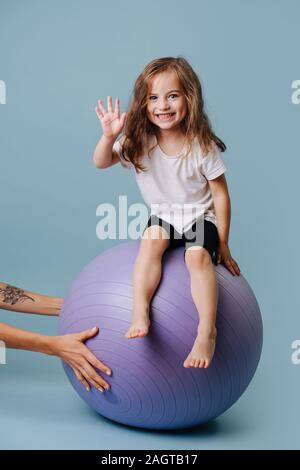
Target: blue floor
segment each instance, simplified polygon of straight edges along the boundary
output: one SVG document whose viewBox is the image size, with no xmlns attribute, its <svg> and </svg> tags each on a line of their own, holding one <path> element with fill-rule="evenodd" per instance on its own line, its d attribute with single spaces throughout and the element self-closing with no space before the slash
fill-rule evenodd
<svg viewBox="0 0 300 470">
<path fill-rule="evenodd" d="M 274 413 L 273 399 L 268 397 L 269 391 L 265 383 L 262 363 L 250 387 L 239 401 L 222 416 L 210 423 L 190 430 L 167 432 L 149 431 L 127 427 L 110 421 L 96 414 L 78 397 L 67 380 L 59 361 L 54 358 L 21 351 L 8 351 L 7 364 L 0 368 L 1 383 L 0 394 L 0 414 L 1 418 L 0 439 L 0 449 L 179 449 L 254 449 L 297 448 L 299 442 L 298 433 L 289 432 L 293 423 L 292 408 L 289 416 L 282 407 L 278 406 L 278 414 Z"/>
</svg>

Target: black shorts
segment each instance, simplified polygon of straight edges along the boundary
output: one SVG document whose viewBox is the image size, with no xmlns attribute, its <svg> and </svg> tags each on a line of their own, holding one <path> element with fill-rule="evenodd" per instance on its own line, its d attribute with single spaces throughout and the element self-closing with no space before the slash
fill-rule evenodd
<svg viewBox="0 0 300 470">
<path fill-rule="evenodd" d="M 206 249 L 209 253 L 214 264 L 217 264 L 217 253 L 219 241 L 218 231 L 214 223 L 204 219 L 194 222 L 193 226 L 186 232 L 181 235 L 172 225 L 155 215 L 151 215 L 149 219 L 144 231 L 149 227 L 154 225 L 158 225 L 166 230 L 169 236 L 170 243 L 168 249 L 176 248 L 181 246 L 185 246 L 184 255 L 184 260 L 186 250 L 191 246 L 200 246 Z"/>
</svg>

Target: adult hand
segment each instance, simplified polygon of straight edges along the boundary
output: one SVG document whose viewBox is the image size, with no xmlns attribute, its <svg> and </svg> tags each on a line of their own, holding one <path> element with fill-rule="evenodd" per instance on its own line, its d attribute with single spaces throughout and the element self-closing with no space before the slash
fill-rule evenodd
<svg viewBox="0 0 300 470">
<path fill-rule="evenodd" d="M 104 136 L 109 138 L 116 139 L 121 131 L 124 125 L 125 121 L 126 113 L 123 113 L 120 118 L 120 99 L 118 98 L 115 99 L 115 108 L 113 111 L 112 104 L 112 97 L 108 96 L 107 100 L 107 104 L 108 110 L 106 111 L 103 105 L 102 100 L 98 100 L 98 106 L 94 109 L 101 123 Z"/>
<path fill-rule="evenodd" d="M 220 242 L 218 249 L 218 254 L 217 261 L 218 265 L 220 263 L 224 264 L 227 269 L 233 274 L 231 275 L 240 275 L 240 269 L 236 261 L 232 258 L 228 244 L 223 242 Z"/>
<path fill-rule="evenodd" d="M 90 385 L 92 385 L 101 392 L 110 388 L 110 385 L 97 373 L 95 369 L 98 369 L 107 375 L 111 375 L 111 370 L 104 363 L 97 359 L 84 343 L 89 339 L 95 336 L 100 331 L 96 326 L 92 329 L 86 330 L 79 333 L 69 334 L 52 337 L 52 345 L 51 350 L 52 354 L 58 356 L 72 368 L 78 380 L 86 387 L 88 392 L 90 389 Z"/>
</svg>

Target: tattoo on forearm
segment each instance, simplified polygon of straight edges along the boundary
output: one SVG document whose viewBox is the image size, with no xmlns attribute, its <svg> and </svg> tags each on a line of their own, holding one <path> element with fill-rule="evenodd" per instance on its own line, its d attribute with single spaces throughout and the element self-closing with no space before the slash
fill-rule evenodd
<svg viewBox="0 0 300 470">
<path fill-rule="evenodd" d="M 18 302 L 23 302 L 27 300 L 31 300 L 31 301 L 35 302 L 34 298 L 33 298 L 29 296 L 24 293 L 25 291 L 17 287 L 9 285 L 4 286 L 6 287 L 0 287 L 0 295 L 2 298 L 3 302 L 12 305 L 16 304 Z"/>
</svg>

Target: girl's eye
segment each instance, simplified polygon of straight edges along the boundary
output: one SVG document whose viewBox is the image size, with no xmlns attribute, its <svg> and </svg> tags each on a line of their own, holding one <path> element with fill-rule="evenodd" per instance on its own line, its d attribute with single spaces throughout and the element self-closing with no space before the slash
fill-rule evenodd
<svg viewBox="0 0 300 470">
<path fill-rule="evenodd" d="M 154 96 L 151 96 L 150 95 L 149 100 L 152 101 L 158 97 Z M 174 98 L 178 97 L 178 95 L 176 94 L 172 94 L 168 96 Z"/>
</svg>

